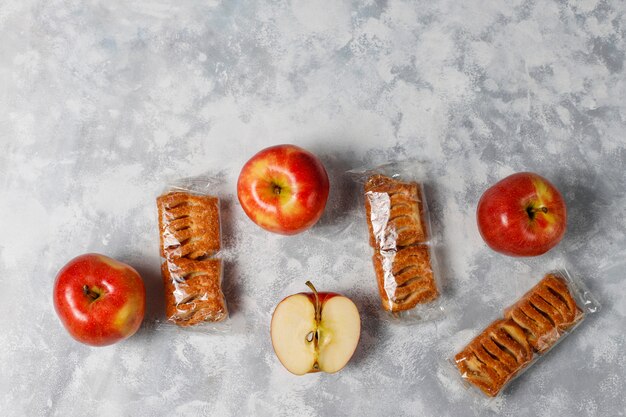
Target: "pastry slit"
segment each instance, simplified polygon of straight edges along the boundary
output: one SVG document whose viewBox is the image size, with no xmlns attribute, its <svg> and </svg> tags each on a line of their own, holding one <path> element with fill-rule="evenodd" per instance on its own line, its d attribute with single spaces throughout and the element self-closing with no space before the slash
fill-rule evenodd
<svg viewBox="0 0 626 417">
<path fill-rule="evenodd" d="M 496 361 L 501 362 L 499 358 L 487 348 L 483 340 L 483 343 L 480 344 L 480 349 L 481 349 L 489 355 L 492 359 Z"/>
<path fill-rule="evenodd" d="M 411 206 L 409 203 L 405 202 L 399 202 L 394 205 L 393 209 L 403 208 L 407 208 L 407 209 L 411 210 Z"/>
<path fill-rule="evenodd" d="M 486 373 L 485 365 L 476 355 L 473 351 L 469 351 L 469 357 L 456 358 L 458 364 L 459 362 L 463 367 L 471 372 L 473 376 L 485 380 L 489 381 L 491 379 L 487 371 Z"/>
<path fill-rule="evenodd" d="M 189 216 L 185 216 L 187 217 L 183 217 L 175 219 L 170 220 L 168 227 L 168 229 L 172 230 L 173 231 L 178 231 L 183 230 L 188 228 L 192 225 L 192 221 L 189 218 Z"/>
<path fill-rule="evenodd" d="M 385 193 L 389 195 L 390 199 L 391 197 L 399 195 L 406 198 L 406 199 L 410 199 L 411 196 L 408 194 L 406 190 L 390 190 Z"/>
<path fill-rule="evenodd" d="M 494 370 L 496 374 L 500 377 L 504 377 L 509 373 L 502 365 L 499 361 L 493 359 L 484 347 L 480 344 L 473 349 L 476 355 L 482 363 Z M 492 362 L 488 365 L 487 362 Z"/>
<path fill-rule="evenodd" d="M 558 298 L 561 302 L 565 303 L 568 308 L 569 311 L 572 311 L 572 309 L 569 302 L 563 297 L 561 293 L 558 292 L 549 286 L 546 285 L 547 290 L 553 295 Z"/>
<path fill-rule="evenodd" d="M 406 301 L 410 299 L 412 297 L 416 297 L 424 293 L 430 292 L 432 290 L 429 288 L 418 288 L 412 292 L 408 292 L 407 294 L 400 297 L 394 297 L 392 301 L 397 304 L 401 304 Z"/>
<path fill-rule="evenodd" d="M 191 272 L 184 273 L 183 276 L 185 279 L 189 279 L 198 276 L 207 275 L 209 274 L 205 271 L 189 271 Z"/>
<path fill-rule="evenodd" d="M 397 285 L 396 288 L 401 288 L 409 286 L 409 285 L 414 283 L 423 279 L 424 277 L 420 275 L 417 275 L 402 283 Z"/>
<path fill-rule="evenodd" d="M 483 340 L 483 347 L 496 359 L 501 362 L 509 369 L 514 369 L 515 366 L 517 366 L 517 360 L 513 354 L 508 351 L 508 349 L 504 348 L 497 343 L 490 335 Z"/>
<path fill-rule="evenodd" d="M 194 234 L 192 229 L 188 228 L 185 229 L 179 231 L 175 231 L 173 234 L 174 238 L 178 240 L 182 246 L 188 243 L 199 239 L 195 238 L 194 240 Z"/>
<path fill-rule="evenodd" d="M 545 291 L 537 292 L 537 295 L 543 299 L 547 303 L 557 310 L 560 314 L 562 316 L 563 320 L 567 320 L 567 318 L 570 314 L 570 311 L 566 303 L 563 302 L 560 298 L 556 296 L 551 292 L 547 290 Z"/>
<path fill-rule="evenodd" d="M 185 219 L 189 219 L 190 217 L 188 214 L 184 214 L 180 215 L 180 213 L 174 213 L 171 211 L 167 212 L 166 210 L 166 218 L 167 216 L 169 222 L 180 221 Z"/>
<path fill-rule="evenodd" d="M 407 218 L 411 220 L 412 222 L 416 221 L 414 213 L 401 213 L 403 214 L 398 214 L 389 218 L 389 222 L 391 222 L 398 219 Z"/>
<path fill-rule="evenodd" d="M 551 327 L 550 322 L 536 309 L 534 307 L 527 299 L 526 302 L 522 303 L 519 307 L 520 310 L 535 323 L 539 331 L 543 330 L 547 327 Z"/>
<path fill-rule="evenodd" d="M 177 208 L 190 205 L 189 202 L 185 201 L 179 201 L 175 203 L 170 205 L 165 205 L 166 210 L 173 210 Z"/>
<path fill-rule="evenodd" d="M 540 293 L 533 293 L 529 298 L 532 304 L 545 313 L 554 325 L 556 325 L 564 320 L 564 318 L 560 311 L 549 303 L 542 297 Z"/>
<path fill-rule="evenodd" d="M 569 310 L 573 312 L 577 312 L 577 305 L 571 294 L 568 289 L 567 284 L 560 278 L 554 275 L 547 275 L 545 283 L 545 287 L 552 291 L 567 305 Z"/>
<path fill-rule="evenodd" d="M 488 368 L 488 365 L 479 357 L 474 348 L 471 348 L 471 353 L 476 360 L 485 368 Z"/>
<path fill-rule="evenodd" d="M 512 357 L 515 362 L 518 363 L 518 356 L 508 347 L 504 344 L 497 340 L 497 339 L 492 333 L 490 336 L 489 334 L 489 339 L 500 349 L 505 353 Z"/>
<path fill-rule="evenodd" d="M 556 327 L 556 324 L 554 320 L 551 316 L 550 314 L 543 310 L 539 307 L 538 303 L 533 302 L 531 298 L 530 302 L 530 306 L 533 308 L 540 314 L 549 322 L 552 327 Z"/>
<path fill-rule="evenodd" d="M 399 204 L 405 201 L 409 203 L 418 203 L 421 201 L 418 195 L 422 192 L 416 187 L 411 187 L 411 190 L 403 189 L 399 191 L 395 190 L 382 191 L 389 196 L 389 200 L 394 204 Z"/>
<path fill-rule="evenodd" d="M 396 271 L 393 272 L 393 275 L 398 276 L 412 269 L 416 269 L 419 270 L 419 268 L 418 266 L 414 264 L 410 264 L 410 265 L 405 266 Z"/>
<path fill-rule="evenodd" d="M 185 309 L 176 308 L 176 312 L 177 312 L 176 316 L 178 321 L 181 322 L 187 321 L 191 316 L 193 316 L 197 309 L 192 307 L 193 308 Z"/>
<path fill-rule="evenodd" d="M 197 299 L 199 295 L 197 294 L 190 294 L 190 295 L 177 301 L 178 304 L 184 304 L 191 303 L 196 299 Z"/>
<path fill-rule="evenodd" d="M 164 215 L 169 221 L 176 220 L 184 218 L 189 217 L 189 204 L 181 204 L 174 208 L 164 210 Z"/>
<path fill-rule="evenodd" d="M 536 334 L 539 330 L 537 324 L 533 318 L 531 317 L 520 307 L 515 309 L 512 313 L 518 313 L 517 316 L 518 319 L 515 320 L 519 325 L 526 329 L 530 331 L 531 334 Z"/>
<path fill-rule="evenodd" d="M 167 210 L 172 210 L 180 207 L 189 205 L 190 203 L 183 197 L 179 197 L 177 196 L 172 202 L 168 201 L 164 204 L 164 208 Z"/>
<path fill-rule="evenodd" d="M 401 304 L 406 300 L 412 295 L 415 295 L 412 293 L 408 292 L 408 293 L 402 296 L 396 297 L 390 297 L 394 303 L 399 304 Z M 393 292 L 390 292 L 390 294 L 393 294 Z"/>
<path fill-rule="evenodd" d="M 523 347 L 527 347 L 526 338 L 525 340 L 524 335 L 520 335 L 522 337 L 515 337 L 519 335 L 514 334 L 515 332 L 511 331 L 511 329 L 506 325 L 502 327 L 502 329 L 503 333 Z"/>
</svg>

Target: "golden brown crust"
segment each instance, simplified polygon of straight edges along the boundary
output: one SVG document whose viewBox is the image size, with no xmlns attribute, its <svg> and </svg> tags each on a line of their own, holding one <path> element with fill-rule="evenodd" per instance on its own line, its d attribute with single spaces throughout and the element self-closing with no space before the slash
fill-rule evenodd
<svg viewBox="0 0 626 417">
<path fill-rule="evenodd" d="M 390 250 L 426 241 L 428 237 L 426 225 L 424 221 L 422 197 L 418 184 L 414 182 L 405 183 L 383 175 L 376 174 L 369 177 L 365 185 L 365 203 L 368 227 L 370 234 L 370 246 L 385 250 Z"/>
<path fill-rule="evenodd" d="M 431 265 L 428 247 L 422 243 L 428 240 L 426 224 L 424 220 L 421 190 L 416 182 L 403 182 L 380 174 L 376 174 L 369 177 L 365 185 L 365 206 L 371 246 L 376 249 L 373 259 L 381 301 L 385 310 L 395 312 L 413 309 L 417 304 L 429 302 L 439 297 Z"/>
<path fill-rule="evenodd" d="M 534 350 L 541 353 L 549 349 L 562 336 L 563 332 L 582 318 L 583 312 L 577 305 L 564 278 L 554 274 L 548 274 L 516 303 L 505 310 L 505 317 L 512 319 L 525 330 L 529 342 Z"/>
<path fill-rule="evenodd" d="M 181 258 L 176 260 L 162 262 L 162 275 L 164 282 L 166 305 L 166 315 L 168 320 L 180 326 L 191 326 L 204 321 L 216 322 L 225 319 L 228 314 L 224 296 L 221 289 L 222 264 L 220 259 L 213 259 L 198 261 Z"/>
<path fill-rule="evenodd" d="M 161 244 L 161 255 L 168 260 L 185 257 L 192 259 L 197 259 L 212 255 L 220 249 L 219 201 L 216 197 L 196 195 L 184 192 L 170 192 L 157 198 Z"/>
<path fill-rule="evenodd" d="M 435 282 L 431 265 L 428 246 L 421 244 L 407 247 L 397 251 L 379 251 L 374 255 L 373 259 L 381 301 L 384 309 L 394 312 L 407 310 L 413 308 L 418 304 L 430 302 L 437 298 L 439 294 Z"/>
<path fill-rule="evenodd" d="M 495 321 L 485 329 L 476 337 L 460 352 L 455 357 L 455 362 L 463 378 L 478 387 L 487 395 L 491 397 L 497 395 L 504 385 L 532 360 L 532 350 L 525 337 L 524 330 L 512 320 L 506 319 L 501 319 Z"/>
</svg>

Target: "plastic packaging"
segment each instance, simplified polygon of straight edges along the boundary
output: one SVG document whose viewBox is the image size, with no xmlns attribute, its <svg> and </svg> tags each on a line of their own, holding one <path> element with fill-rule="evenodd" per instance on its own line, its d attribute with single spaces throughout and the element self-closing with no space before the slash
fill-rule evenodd
<svg viewBox="0 0 626 417">
<path fill-rule="evenodd" d="M 219 256 L 221 244 L 220 199 L 207 193 L 215 179 L 196 177 L 180 180 L 166 188 L 156 200 L 157 205 L 160 237 L 160 254 L 163 259 L 161 269 L 165 294 L 165 309 L 167 322 L 183 327 L 212 324 L 225 320 L 228 316 L 226 301 L 222 291 L 223 263 Z"/>
<path fill-rule="evenodd" d="M 563 268 L 548 273 L 534 286 L 513 304 L 503 310 L 503 314 L 488 326 L 450 360 L 466 386 L 479 390 L 488 397 L 496 397 L 509 383 L 526 370 L 581 324 L 587 315 L 599 311 L 600 305 L 582 282 L 576 280 Z"/>
<path fill-rule="evenodd" d="M 366 168 L 349 171 L 349 175 L 358 183 L 362 184 L 366 219 L 369 232 L 369 242 L 374 251 L 372 260 L 382 307 L 386 318 L 394 321 L 398 320 L 405 323 L 412 323 L 439 317 L 443 311 L 439 284 L 440 274 L 435 255 L 429 212 L 423 185 L 424 175 L 419 173 L 421 165 L 416 159 L 385 164 L 371 169 Z"/>
</svg>

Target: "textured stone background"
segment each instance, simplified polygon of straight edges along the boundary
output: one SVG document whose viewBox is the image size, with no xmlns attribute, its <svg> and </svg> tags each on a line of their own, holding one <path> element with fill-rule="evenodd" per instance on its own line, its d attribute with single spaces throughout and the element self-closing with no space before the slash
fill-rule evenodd
<svg viewBox="0 0 626 417">
<path fill-rule="evenodd" d="M 626 151 L 625 2 L 618 0 L 524 1 L 477 0 L 389 1 L 105 1 L 5 0 L 0 3 L 0 339 L 0 413 L 4 416 L 137 416 L 175 415 L 380 416 L 555 415 L 624 416 L 626 408 L 626 283 Z M 404 328 L 381 321 L 358 190 L 343 174 L 348 168 L 406 157 L 422 159 L 445 285 L 446 317 L 435 323 Z M 214 190 L 223 197 L 227 266 L 225 286 L 232 313 L 231 332 L 214 335 L 156 328 L 152 324 L 162 313 L 154 198 L 171 179 L 204 173 L 219 178 Z M 463 389 L 444 367 L 445 357 L 484 326 L 551 267 L 565 265 L 591 288 L 604 307 L 494 401 L 486 402 Z M 150 295 L 147 324 L 129 341 L 96 350 L 73 342 L 61 327 L 52 308 L 51 291 L 55 273 L 69 258 L 94 250 L 130 263 L 142 273 Z M 244 161 L 263 146 L 286 142 L 300 144 L 321 156 L 332 177 L 331 199 L 325 215 L 314 229 L 290 239 L 264 233 L 245 217 L 234 195 L 236 177 Z M 272 310 L 281 297 L 304 290 L 304 280 L 313 278 L 319 288 L 343 292 L 358 302 L 364 326 L 360 345 L 348 367 L 336 375 L 290 376 L 273 355 L 268 330 Z M 570 211 L 569 232 L 556 251 L 532 260 L 506 258 L 488 250 L 479 237 L 474 218 L 476 202 L 487 185 L 520 170 L 533 170 L 550 178 L 564 194 Z"/>
</svg>

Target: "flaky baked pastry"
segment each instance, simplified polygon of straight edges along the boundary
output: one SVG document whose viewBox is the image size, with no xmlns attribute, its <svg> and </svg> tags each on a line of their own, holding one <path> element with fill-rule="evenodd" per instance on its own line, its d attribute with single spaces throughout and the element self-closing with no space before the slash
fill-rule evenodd
<svg viewBox="0 0 626 417">
<path fill-rule="evenodd" d="M 197 195 L 184 192 L 171 192 L 157 198 L 157 203 L 159 215 L 159 224 L 161 240 L 161 252 L 163 257 L 167 259 L 174 259 L 183 257 L 194 259 L 210 256 L 220 249 L 219 201 L 216 197 Z"/>
<path fill-rule="evenodd" d="M 421 303 L 429 302 L 437 298 L 439 293 L 436 286 L 430 261 L 429 248 L 425 245 L 419 244 L 406 247 L 396 251 L 378 251 L 373 258 L 380 296 L 382 301 L 383 308 L 389 311 L 401 311 L 410 309 Z"/>
<path fill-rule="evenodd" d="M 455 357 L 455 362 L 462 376 L 479 388 L 487 395 L 491 397 L 497 395 L 504 385 L 532 360 L 532 351 L 523 329 L 512 320 L 502 319 L 494 322 L 485 329 L 460 352 Z"/>
<path fill-rule="evenodd" d="M 365 203 L 367 220 L 370 233 L 370 246 L 381 249 L 389 250 L 427 241 L 427 229 L 423 217 L 423 209 L 422 198 L 419 186 L 416 182 L 405 183 L 383 175 L 376 174 L 369 177 L 365 185 Z"/>
<path fill-rule="evenodd" d="M 439 294 L 433 274 L 428 246 L 423 243 L 429 238 L 423 211 L 424 209 L 420 186 L 414 182 L 403 182 L 380 174 L 376 174 L 369 177 L 365 185 L 365 206 L 371 246 L 375 249 L 373 260 L 380 295 L 383 307 L 386 311 L 397 312 L 412 309 L 418 304 L 430 302 L 437 298 Z"/>
<path fill-rule="evenodd" d="M 166 305 L 166 315 L 168 320 L 180 326 L 191 326 L 204 321 L 210 321 L 215 322 L 223 320 L 228 314 L 224 296 L 221 289 L 222 263 L 220 259 L 212 259 L 199 261 L 182 258 L 176 260 L 162 262 L 162 275 L 164 282 Z"/>
<path fill-rule="evenodd" d="M 553 274 L 548 274 L 513 305 L 504 310 L 505 318 L 496 321 L 481 333 L 460 352 L 455 357 L 455 362 L 462 376 L 489 396 L 495 396 L 509 380 L 531 361 L 534 352 L 541 354 L 551 347 L 564 333 L 583 317 L 583 312 L 577 304 L 564 277 Z"/>
<path fill-rule="evenodd" d="M 219 200 L 215 197 L 184 192 L 171 192 L 157 198 L 161 248 L 161 255 L 166 259 L 161 268 L 165 292 L 167 320 L 181 326 L 191 326 L 204 321 L 222 321 L 228 314 L 224 296 L 221 289 L 222 264 L 220 259 L 211 258 L 220 248 Z"/>
<path fill-rule="evenodd" d="M 540 353 L 550 348 L 561 336 L 563 332 L 582 318 L 583 312 L 577 305 L 568 288 L 566 281 L 558 275 L 548 274 L 516 303 L 505 310 L 505 317 L 512 319 L 525 331 L 529 342 L 533 349 Z"/>
</svg>

